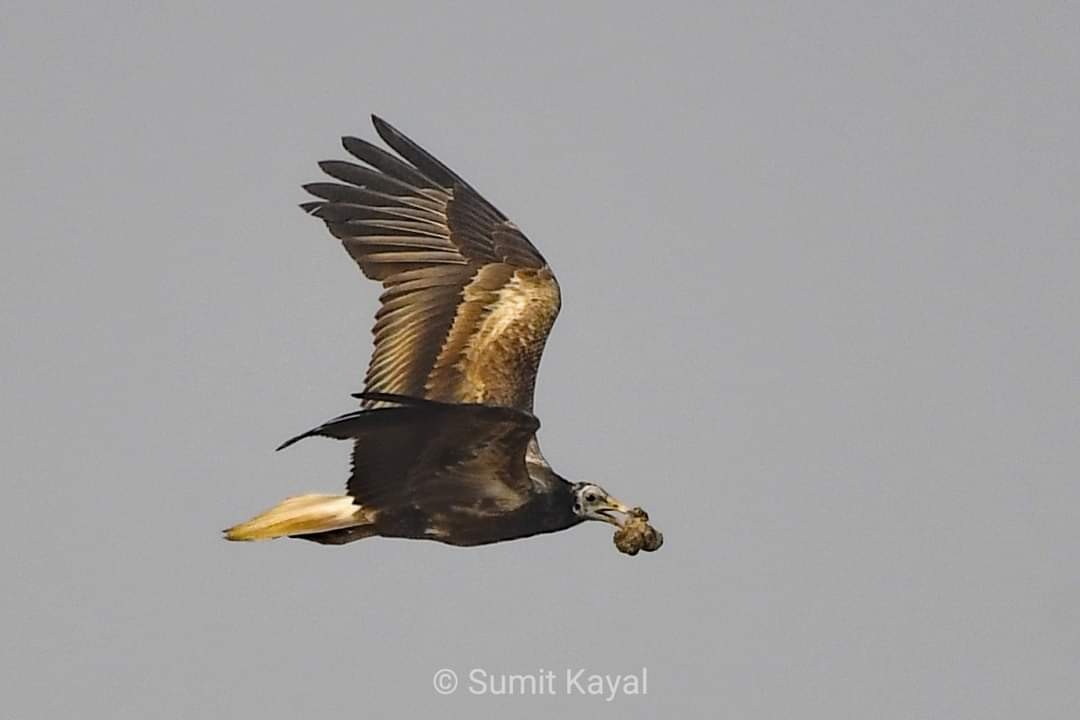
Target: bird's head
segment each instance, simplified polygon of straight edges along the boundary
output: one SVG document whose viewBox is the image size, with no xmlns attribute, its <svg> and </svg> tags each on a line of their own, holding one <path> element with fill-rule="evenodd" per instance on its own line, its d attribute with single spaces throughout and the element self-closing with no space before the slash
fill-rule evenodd
<svg viewBox="0 0 1080 720">
<path fill-rule="evenodd" d="M 598 520 L 621 527 L 632 509 L 613 497 L 605 490 L 596 484 L 580 482 L 572 486 L 573 511 L 576 516 L 584 520 Z"/>
</svg>

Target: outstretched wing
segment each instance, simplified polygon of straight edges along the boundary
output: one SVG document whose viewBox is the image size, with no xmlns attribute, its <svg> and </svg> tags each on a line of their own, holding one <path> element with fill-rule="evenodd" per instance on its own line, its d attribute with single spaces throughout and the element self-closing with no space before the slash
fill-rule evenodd
<svg viewBox="0 0 1080 720">
<path fill-rule="evenodd" d="M 353 471 L 347 489 L 360 505 L 376 510 L 414 506 L 432 513 L 455 511 L 501 513 L 518 507 L 528 500 L 533 487 L 525 466 L 525 448 L 539 427 L 539 421 L 530 414 L 505 407 L 464 404 L 448 404 L 379 393 L 361 393 L 362 400 L 391 405 L 345 414 L 284 443 L 282 449 L 305 437 L 320 436 L 354 440 Z"/>
<path fill-rule="evenodd" d="M 344 149 L 367 165 L 328 160 L 319 166 L 336 181 L 310 184 L 304 188 L 320 200 L 301 205 L 311 214 L 321 218 L 369 278 L 380 281 L 385 288 L 373 330 L 375 347 L 365 378 L 365 390 L 426 398 L 449 403 L 472 403 L 502 406 L 532 412 L 535 380 L 544 345 L 560 308 L 560 288 L 545 260 L 522 232 L 460 177 L 385 121 L 373 116 L 376 131 L 398 156 L 358 138 L 343 138 Z"/>
</svg>

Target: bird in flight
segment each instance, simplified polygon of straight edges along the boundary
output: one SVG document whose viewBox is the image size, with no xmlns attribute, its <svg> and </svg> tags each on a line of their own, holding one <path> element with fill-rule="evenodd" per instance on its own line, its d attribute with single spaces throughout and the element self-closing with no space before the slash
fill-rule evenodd
<svg viewBox="0 0 1080 720">
<path fill-rule="evenodd" d="M 343 544 L 373 536 L 426 539 L 462 546 L 486 544 L 568 529 L 590 519 L 616 525 L 616 546 L 629 554 L 658 548 L 663 539 L 648 524 L 645 512 L 625 505 L 595 483 L 569 481 L 552 470 L 536 442 L 539 421 L 533 414 L 533 393 L 542 351 L 560 308 L 560 288 L 549 265 L 521 230 L 453 171 L 385 121 L 373 116 L 376 132 L 396 155 L 357 137 L 344 137 L 344 149 L 361 162 L 323 161 L 319 167 L 333 180 L 303 186 L 316 199 L 300 207 L 323 221 L 367 277 L 384 286 L 373 329 L 374 346 L 358 408 L 285 442 L 279 450 L 312 435 L 353 441 L 352 470 L 345 494 L 300 494 L 224 532 L 229 541 L 293 537 L 325 544 Z"/>
</svg>

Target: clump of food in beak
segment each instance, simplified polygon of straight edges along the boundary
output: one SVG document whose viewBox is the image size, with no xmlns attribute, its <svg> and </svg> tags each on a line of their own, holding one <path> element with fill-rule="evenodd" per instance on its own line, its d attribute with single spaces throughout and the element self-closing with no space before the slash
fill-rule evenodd
<svg viewBox="0 0 1080 720">
<path fill-rule="evenodd" d="M 663 535 L 648 523 L 648 515 L 640 506 L 631 509 L 626 520 L 614 535 L 614 543 L 619 551 L 632 556 L 643 550 L 650 552 L 657 550 L 663 543 Z"/>
</svg>

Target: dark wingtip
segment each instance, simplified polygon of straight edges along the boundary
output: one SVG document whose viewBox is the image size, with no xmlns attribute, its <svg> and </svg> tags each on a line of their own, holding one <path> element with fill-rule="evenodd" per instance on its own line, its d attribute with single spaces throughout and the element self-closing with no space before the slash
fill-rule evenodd
<svg viewBox="0 0 1080 720">
<path fill-rule="evenodd" d="M 275 447 L 275 452 L 278 452 L 287 448 L 291 446 L 301 440 L 311 435 L 311 433 L 309 432 L 294 437 L 287 440 L 276 448 Z"/>
<path fill-rule="evenodd" d="M 342 136 L 341 141 L 342 147 L 347 151 L 355 155 L 355 154 L 351 148 L 364 145 L 364 141 L 362 139 L 352 136 Z"/>
<path fill-rule="evenodd" d="M 392 138 L 402 135 L 401 133 L 389 123 L 377 115 L 372 114 L 371 119 L 374 127 L 378 135 L 388 144 L 393 145 Z"/>
</svg>

